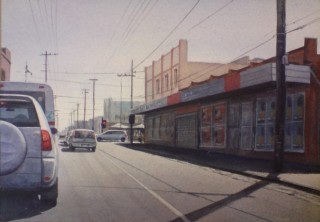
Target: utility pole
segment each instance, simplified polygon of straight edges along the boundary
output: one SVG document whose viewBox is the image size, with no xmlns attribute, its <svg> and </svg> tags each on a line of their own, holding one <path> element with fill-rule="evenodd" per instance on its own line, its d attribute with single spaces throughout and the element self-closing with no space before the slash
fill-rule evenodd
<svg viewBox="0 0 320 222">
<path fill-rule="evenodd" d="M 70 119 L 71 129 L 73 129 L 73 120 L 72 115 L 73 111 L 71 111 L 70 115 Z"/>
<path fill-rule="evenodd" d="M 27 74 L 29 73 L 31 75 L 33 74 L 29 71 L 27 63 L 26 62 L 25 71 L 25 82 L 27 82 Z"/>
<path fill-rule="evenodd" d="M 131 99 L 130 106 L 132 110 L 133 104 L 133 99 L 132 101 L 133 95 L 133 76 L 134 78 L 133 71 L 133 61 L 132 59 L 131 68 L 131 74 L 118 74 L 117 76 L 121 78 L 121 85 L 120 83 L 121 88 L 120 97 L 121 97 L 120 114 L 120 126 L 121 128 L 122 112 L 122 77 L 131 77 Z"/>
<path fill-rule="evenodd" d="M 48 53 L 47 51 L 43 54 L 40 55 L 45 56 L 45 83 L 47 83 L 47 77 L 48 63 L 48 56 L 59 55 L 56 53 Z"/>
<path fill-rule="evenodd" d="M 285 64 L 284 58 L 286 51 L 286 32 L 285 28 L 286 24 L 286 4 L 285 0 L 277 0 L 277 35 L 276 58 L 276 71 L 277 99 L 276 108 L 275 131 L 275 136 L 274 159 L 274 171 L 278 172 L 282 171 L 284 155 L 284 140 L 285 118 L 286 96 L 286 87 Z"/>
<path fill-rule="evenodd" d="M 94 130 L 94 124 L 95 110 L 95 81 L 99 80 L 97 79 L 88 79 L 92 81 L 93 81 L 93 115 L 92 126 L 92 130 Z"/>
<path fill-rule="evenodd" d="M 85 129 L 86 114 L 86 94 L 88 93 L 88 89 L 83 89 L 84 99 L 84 113 L 83 128 Z"/>
<path fill-rule="evenodd" d="M 131 62 L 131 95 L 130 112 L 131 114 L 131 110 L 133 109 L 133 59 Z M 130 143 L 133 144 L 133 123 L 130 122 Z"/>
<path fill-rule="evenodd" d="M 119 74 L 116 76 L 120 77 L 120 89 L 121 87 L 120 92 L 120 129 L 122 127 L 122 123 L 121 125 L 122 119 L 122 77 L 126 74 Z"/>
<path fill-rule="evenodd" d="M 79 128 L 79 103 L 77 103 L 77 128 Z"/>
</svg>

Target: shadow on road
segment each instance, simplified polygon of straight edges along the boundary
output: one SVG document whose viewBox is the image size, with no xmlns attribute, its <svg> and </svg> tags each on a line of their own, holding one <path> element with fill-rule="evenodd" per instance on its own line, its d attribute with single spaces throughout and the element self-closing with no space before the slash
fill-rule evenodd
<svg viewBox="0 0 320 222">
<path fill-rule="evenodd" d="M 248 197 L 250 194 L 264 187 L 270 183 L 267 181 L 262 181 L 264 180 L 257 182 L 246 188 L 221 200 L 208 205 L 204 207 L 184 215 L 184 217 L 191 221 L 196 221 L 224 207 L 229 205 L 238 200 L 242 198 Z M 257 215 L 254 215 L 250 214 L 260 220 L 269 221 L 268 218 L 263 218 Z M 181 217 L 180 217 L 170 221 L 175 222 L 183 221 Z M 276 175 L 269 175 L 273 177 Z"/>
<path fill-rule="evenodd" d="M 68 148 L 61 148 L 62 153 L 63 152 L 78 153 L 92 153 L 92 151 L 90 150 L 87 149 L 89 148 L 77 148 L 73 151 Z"/>
<path fill-rule="evenodd" d="M 161 156 L 179 160 L 205 166 L 212 167 L 226 171 L 234 172 L 239 173 L 243 172 L 246 176 L 250 176 L 244 172 L 249 172 L 273 173 L 273 161 L 264 159 L 258 159 L 247 157 L 221 153 L 215 152 L 210 152 L 206 150 L 192 149 L 186 149 L 180 148 L 170 147 L 159 145 L 138 144 L 136 143 L 132 144 L 126 143 L 121 144 L 117 144 L 126 148 L 136 150 Z M 320 173 L 320 167 L 296 163 L 285 162 L 283 167 L 282 173 Z"/>
<path fill-rule="evenodd" d="M 46 203 L 40 201 L 37 194 L 26 193 L 16 192 L 0 192 L 0 221 L 8 221 L 29 218 L 43 213 L 44 212 L 56 206 Z"/>
</svg>

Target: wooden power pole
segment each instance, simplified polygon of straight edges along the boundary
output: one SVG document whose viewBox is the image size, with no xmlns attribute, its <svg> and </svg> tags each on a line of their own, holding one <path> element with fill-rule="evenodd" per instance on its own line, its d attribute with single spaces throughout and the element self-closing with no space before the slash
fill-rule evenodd
<svg viewBox="0 0 320 222">
<path fill-rule="evenodd" d="M 285 26 L 286 26 L 285 22 L 286 12 L 286 7 L 285 0 L 277 0 L 277 32 L 276 55 L 276 73 L 277 99 L 276 108 L 275 131 L 275 138 L 274 161 L 274 171 L 278 172 L 282 171 L 283 166 L 284 152 L 284 144 L 285 120 L 286 96 L 286 86 L 285 65 L 286 43 L 286 31 Z"/>
</svg>

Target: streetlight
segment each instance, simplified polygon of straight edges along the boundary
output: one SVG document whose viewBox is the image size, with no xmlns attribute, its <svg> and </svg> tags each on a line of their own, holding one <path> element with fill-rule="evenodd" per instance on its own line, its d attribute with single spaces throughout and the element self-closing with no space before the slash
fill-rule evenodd
<svg viewBox="0 0 320 222">
<path fill-rule="evenodd" d="M 95 126 L 94 121 L 95 114 L 94 116 L 95 112 L 95 81 L 99 80 L 97 79 L 88 79 L 92 81 L 93 81 L 93 113 L 92 126 L 92 130 L 94 130 L 94 124 Z"/>
</svg>

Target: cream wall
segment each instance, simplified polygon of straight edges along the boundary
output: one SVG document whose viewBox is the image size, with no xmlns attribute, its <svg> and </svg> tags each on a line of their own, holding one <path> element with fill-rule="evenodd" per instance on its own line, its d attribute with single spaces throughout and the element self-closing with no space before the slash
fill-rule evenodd
<svg viewBox="0 0 320 222">
<path fill-rule="evenodd" d="M 179 45 L 173 48 L 167 53 L 163 55 L 157 61 L 153 61 L 152 65 L 145 68 L 146 76 L 145 89 L 146 89 L 145 93 L 146 103 L 169 96 L 181 90 L 190 86 L 192 82 L 201 82 L 207 80 L 212 76 L 220 76 L 227 73 L 231 69 L 240 69 L 250 64 L 249 57 L 245 57 L 231 63 L 227 64 L 214 63 L 194 62 L 188 61 L 188 45 L 187 40 L 180 40 Z"/>
</svg>

